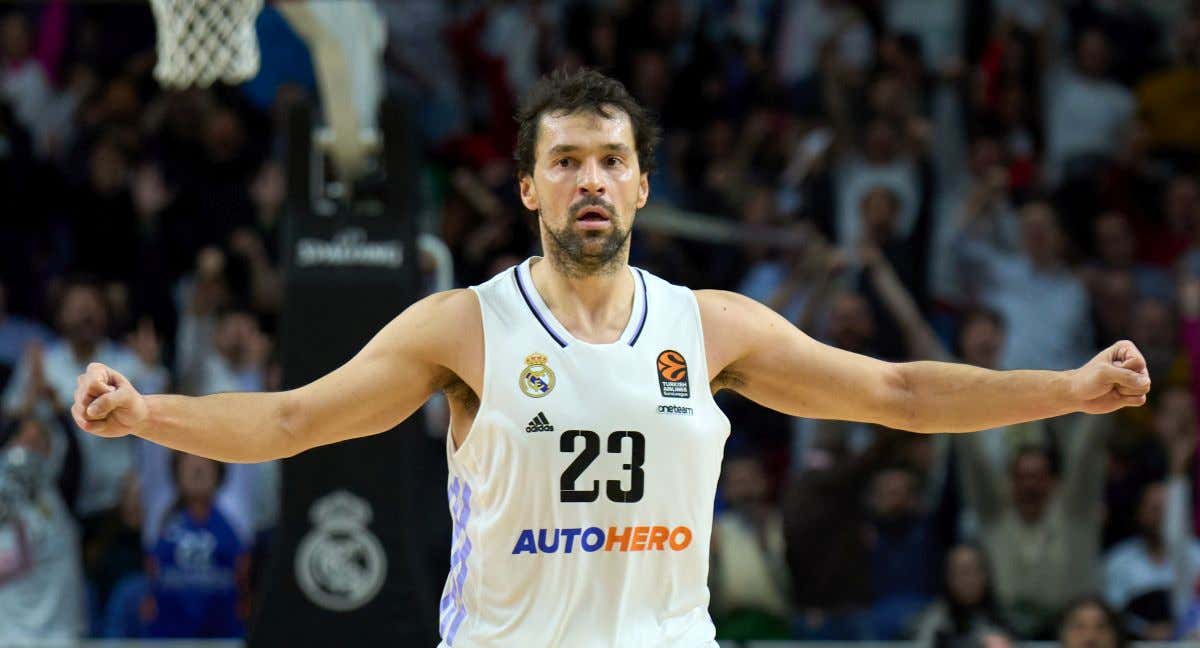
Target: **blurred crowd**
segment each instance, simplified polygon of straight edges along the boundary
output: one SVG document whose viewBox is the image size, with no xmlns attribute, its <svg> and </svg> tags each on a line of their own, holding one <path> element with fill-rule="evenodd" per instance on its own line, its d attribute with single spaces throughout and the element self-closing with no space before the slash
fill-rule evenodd
<svg viewBox="0 0 1200 648">
<path fill-rule="evenodd" d="M 916 639 L 942 647 L 1061 637 L 1068 643 L 1200 637 L 1200 551 L 1195 472 L 1200 341 L 1200 3 L 1189 0 L 408 0 L 380 5 L 390 33 L 385 60 L 388 93 L 411 104 L 425 159 L 419 173 L 423 221 L 452 250 L 458 285 L 471 285 L 537 252 L 536 221 L 520 205 L 514 180 L 515 107 L 526 90 L 548 69 L 588 65 L 614 75 L 659 116 L 665 135 L 650 183 L 653 208 L 722 219 L 768 235 L 737 246 L 640 230 L 630 261 L 679 284 L 735 290 L 760 300 L 827 344 L 893 361 L 938 359 L 1000 369 L 1071 369 L 1118 339 L 1133 339 L 1147 356 L 1155 387 L 1147 407 L 1103 417 L 1073 416 L 967 435 L 918 436 L 865 425 L 786 418 L 724 393 L 718 398 L 734 424 L 718 496 L 711 571 L 712 611 L 721 638 Z M 166 93 L 152 80 L 154 26 L 142 4 L 47 2 L 7 7 L 0 17 L 0 453 L 0 640 L 34 637 L 223 637 L 243 634 L 278 510 L 277 465 L 223 465 L 129 439 L 99 439 L 76 430 L 67 415 L 77 376 L 90 361 L 110 363 L 146 393 L 275 390 L 280 384 L 276 328 L 283 292 L 277 240 L 285 190 L 283 118 L 292 104 L 319 101 L 309 56 L 278 13 L 268 7 L 258 19 L 263 71 L 244 86 Z"/>
</svg>

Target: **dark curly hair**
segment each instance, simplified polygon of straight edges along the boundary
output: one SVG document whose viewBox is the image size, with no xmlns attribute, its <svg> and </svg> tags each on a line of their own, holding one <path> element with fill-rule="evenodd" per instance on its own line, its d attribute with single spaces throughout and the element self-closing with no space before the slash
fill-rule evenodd
<svg viewBox="0 0 1200 648">
<path fill-rule="evenodd" d="M 1062 612 L 1059 621 L 1059 639 L 1061 643 L 1065 637 L 1068 622 L 1073 615 L 1080 610 L 1089 607 L 1094 607 L 1101 612 L 1106 624 L 1111 628 L 1116 637 L 1117 648 L 1126 648 L 1128 644 L 1128 638 L 1124 630 L 1120 616 L 1107 602 L 1102 596 L 1094 594 L 1086 594 L 1073 599 Z"/>
<path fill-rule="evenodd" d="M 660 138 L 660 132 L 653 115 L 632 97 L 621 82 L 594 70 L 586 68 L 570 71 L 560 68 L 544 76 L 534 85 L 521 105 L 516 116 L 519 125 L 515 157 L 518 178 L 533 174 L 540 118 L 545 114 L 571 114 L 579 112 L 590 112 L 610 119 L 616 110 L 623 111 L 629 116 L 633 129 L 635 148 L 641 173 L 650 173 L 653 169 L 654 154 Z"/>
</svg>

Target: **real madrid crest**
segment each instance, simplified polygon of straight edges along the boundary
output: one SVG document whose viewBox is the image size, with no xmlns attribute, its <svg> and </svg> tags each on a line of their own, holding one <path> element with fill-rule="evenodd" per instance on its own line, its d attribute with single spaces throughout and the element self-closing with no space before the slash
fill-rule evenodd
<svg viewBox="0 0 1200 648">
<path fill-rule="evenodd" d="M 296 551 L 294 565 L 299 587 L 313 603 L 329 610 L 342 612 L 356 609 L 371 601 L 380 590 L 387 574 L 387 556 L 380 541 L 367 527 L 373 517 L 369 501 L 340 489 L 317 500 L 310 508 L 310 517 L 315 525 L 302 539 Z"/>
<path fill-rule="evenodd" d="M 548 365 L 546 356 L 539 353 L 533 353 L 526 357 L 525 361 L 526 365 L 519 378 L 520 389 L 528 396 L 538 398 L 545 396 L 551 392 L 555 385 L 555 375 Z"/>
</svg>

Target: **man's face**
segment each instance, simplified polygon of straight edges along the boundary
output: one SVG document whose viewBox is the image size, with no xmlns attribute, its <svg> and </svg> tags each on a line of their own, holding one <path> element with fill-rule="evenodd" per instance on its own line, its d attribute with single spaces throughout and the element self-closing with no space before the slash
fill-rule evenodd
<svg viewBox="0 0 1200 648">
<path fill-rule="evenodd" d="M 893 128 L 885 120 L 877 119 L 868 124 L 864 146 L 866 157 L 873 162 L 879 163 L 890 162 L 895 156 L 897 152 L 897 136 Z"/>
<path fill-rule="evenodd" d="M 873 340 L 875 335 L 874 322 L 870 308 L 865 299 L 855 293 L 845 292 L 835 296 L 830 309 L 829 324 L 829 333 L 832 343 L 839 348 L 859 352 L 867 348 Z"/>
<path fill-rule="evenodd" d="M 1060 258 L 1062 250 L 1062 235 L 1057 223 L 1054 213 L 1047 205 L 1035 203 L 1028 206 L 1022 211 L 1020 225 L 1021 246 L 1026 255 L 1036 263 L 1052 263 Z"/>
<path fill-rule="evenodd" d="M 91 180 L 93 189 L 101 195 L 110 195 L 121 189 L 125 181 L 127 170 L 127 162 L 123 153 L 114 145 L 110 143 L 102 143 L 94 149 L 90 161 Z"/>
<path fill-rule="evenodd" d="M 239 362 L 241 353 L 243 349 L 243 343 L 247 335 L 253 333 L 257 325 L 249 314 L 240 312 L 230 312 L 221 317 L 214 335 L 214 349 L 229 361 L 235 363 Z"/>
<path fill-rule="evenodd" d="M 1014 500 L 1020 514 L 1027 520 L 1038 520 L 1044 511 L 1055 486 L 1055 481 L 1047 455 L 1040 452 L 1025 452 L 1018 456 L 1012 467 L 1012 484 Z"/>
<path fill-rule="evenodd" d="M 105 307 L 102 296 L 97 289 L 87 286 L 74 286 L 64 296 L 59 316 L 60 332 L 73 344 L 95 344 L 103 337 L 107 324 Z"/>
<path fill-rule="evenodd" d="M 520 178 L 521 199 L 527 209 L 538 212 L 542 231 L 542 242 L 547 254 L 563 269 L 580 277 L 616 269 L 623 262 L 635 211 L 645 205 L 649 193 L 648 178 L 641 170 L 636 152 L 633 128 L 627 113 L 610 107 L 608 117 L 589 112 L 544 114 L 539 125 L 533 173 Z"/>
<path fill-rule="evenodd" d="M 946 576 L 947 584 L 952 600 L 961 605 L 979 605 L 985 597 L 987 589 L 987 574 L 982 555 L 974 548 L 963 545 L 954 548 L 948 555 L 946 559 Z"/>
<path fill-rule="evenodd" d="M 1003 145 L 1000 140 L 992 137 L 980 137 L 973 142 L 971 146 L 970 168 L 972 173 L 981 178 L 991 169 L 1002 164 L 1004 155 Z"/>
<path fill-rule="evenodd" d="M 1077 51 L 1079 68 L 1086 75 L 1096 77 L 1103 76 L 1107 70 L 1109 62 L 1108 40 L 1103 33 L 1095 29 L 1091 29 L 1084 33 L 1080 40 Z"/>
<path fill-rule="evenodd" d="M 1151 540 L 1156 541 L 1160 539 L 1165 505 L 1165 486 L 1161 483 L 1152 483 L 1145 487 L 1141 496 L 1137 513 L 1138 526 L 1143 536 Z"/>
<path fill-rule="evenodd" d="M 728 461 L 724 469 L 723 480 L 724 497 L 733 506 L 742 506 L 755 504 L 764 500 L 767 494 L 767 483 L 761 465 L 753 459 L 741 458 Z"/>
<path fill-rule="evenodd" d="M 218 486 L 219 472 L 216 462 L 206 458 L 193 455 L 182 455 L 180 459 L 177 471 L 178 489 L 181 496 L 187 498 L 209 499 L 214 496 Z"/>
<path fill-rule="evenodd" d="M 1110 212 L 1101 216 L 1094 225 L 1094 234 L 1097 251 L 1100 258 L 1108 264 L 1117 267 L 1126 267 L 1132 264 L 1135 254 L 1134 244 L 1135 240 L 1128 221 L 1122 214 L 1115 212 Z"/>
<path fill-rule="evenodd" d="M 1175 318 L 1168 304 L 1158 298 L 1145 298 L 1135 303 L 1130 334 L 1140 347 L 1152 347 L 1158 349 L 1166 349 L 1169 357 L 1174 355 L 1176 333 L 1175 328 Z M 1157 367 L 1161 369 L 1166 367 Z"/>
<path fill-rule="evenodd" d="M 1102 610 L 1094 605 L 1086 605 L 1075 610 L 1064 622 L 1061 639 L 1064 648 L 1115 648 L 1118 643 L 1117 631 L 1108 621 Z"/>
<path fill-rule="evenodd" d="M 961 335 L 961 340 L 964 359 L 967 363 L 984 368 L 997 368 L 999 353 L 1004 343 L 1004 331 L 987 317 L 980 316 L 971 319 L 964 325 Z"/>
<path fill-rule="evenodd" d="M 899 208 L 898 200 L 895 195 L 890 189 L 883 187 L 877 187 L 867 192 L 861 200 L 861 217 L 865 231 L 877 245 L 887 243 L 894 236 L 897 225 Z"/>
<path fill-rule="evenodd" d="M 875 515 L 884 518 L 896 518 L 914 513 L 917 507 L 916 484 L 912 474 L 903 470 L 886 470 L 877 475 L 872 485 L 872 508 Z"/>
<path fill-rule="evenodd" d="M 21 14 L 14 11 L 4 17 L 0 24 L 0 43 L 4 44 L 0 50 L 6 56 L 18 60 L 28 55 L 30 48 L 29 26 Z"/>
<path fill-rule="evenodd" d="M 1164 207 L 1168 223 L 1175 227 L 1185 227 L 1193 225 L 1192 221 L 1200 210 L 1200 186 L 1190 177 L 1181 175 L 1173 179 L 1168 186 L 1166 194 Z"/>
</svg>

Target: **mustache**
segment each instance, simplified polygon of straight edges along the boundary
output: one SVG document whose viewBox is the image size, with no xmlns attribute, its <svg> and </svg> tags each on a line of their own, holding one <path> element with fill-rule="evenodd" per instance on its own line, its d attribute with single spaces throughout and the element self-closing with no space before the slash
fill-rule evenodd
<svg viewBox="0 0 1200 648">
<path fill-rule="evenodd" d="M 568 215 L 573 221 L 585 209 L 593 207 L 597 207 L 604 211 L 609 220 L 615 220 L 615 211 L 611 204 L 597 196 L 589 196 L 581 200 L 569 208 Z"/>
</svg>

